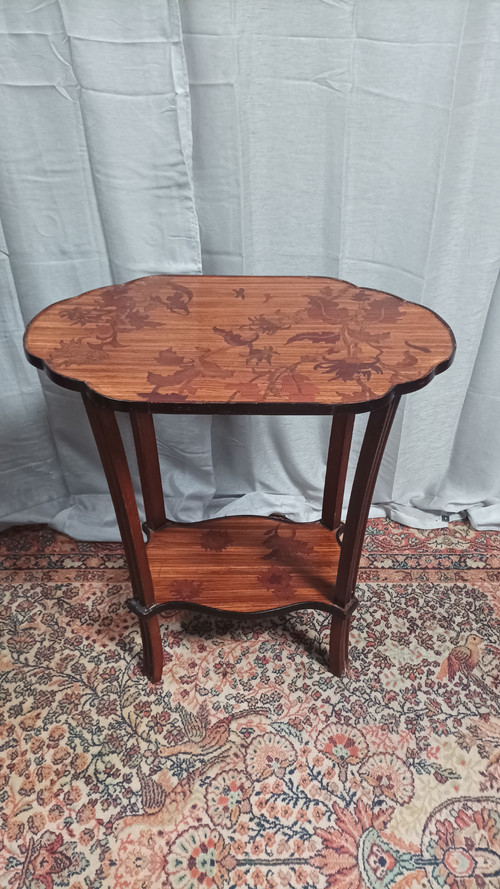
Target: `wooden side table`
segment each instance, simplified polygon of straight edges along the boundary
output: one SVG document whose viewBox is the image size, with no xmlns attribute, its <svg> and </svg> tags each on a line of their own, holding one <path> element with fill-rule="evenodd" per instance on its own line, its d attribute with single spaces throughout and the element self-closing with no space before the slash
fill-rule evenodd
<svg viewBox="0 0 500 889">
<path fill-rule="evenodd" d="M 82 393 L 112 497 L 130 571 L 133 597 L 127 604 L 140 620 L 146 674 L 154 683 L 161 679 L 163 656 L 158 613 L 183 607 L 231 615 L 238 613 L 261 615 L 314 607 L 332 614 L 329 668 L 340 677 L 347 662 L 349 624 L 356 605 L 355 586 L 370 502 L 384 449 L 401 394 L 420 389 L 452 363 L 455 346 L 452 330 L 432 311 L 387 294 L 328 278 L 280 277 L 152 276 L 121 285 L 100 288 L 50 306 L 35 317 L 25 332 L 26 358 L 58 384 Z M 333 416 L 321 521 L 304 524 L 291 523 L 281 516 L 239 516 L 187 524 L 166 521 L 153 417 L 154 413 L 297 415 L 325 414 Z M 126 457 L 115 414 L 116 410 L 130 413 L 145 506 L 145 543 Z M 370 412 L 354 479 L 346 521 L 341 524 L 341 511 L 354 417 L 361 412 Z"/>
</svg>

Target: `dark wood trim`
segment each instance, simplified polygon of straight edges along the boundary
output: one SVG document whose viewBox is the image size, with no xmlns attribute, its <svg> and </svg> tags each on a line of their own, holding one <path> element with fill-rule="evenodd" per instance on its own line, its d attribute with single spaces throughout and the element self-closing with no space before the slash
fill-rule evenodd
<svg viewBox="0 0 500 889">
<path fill-rule="evenodd" d="M 330 437 L 324 488 L 322 515 L 321 521 L 330 531 L 340 527 L 342 506 L 354 421 L 354 414 L 350 414 L 342 414 L 333 418 Z"/>
<path fill-rule="evenodd" d="M 346 619 L 342 619 L 337 615 L 332 615 L 329 652 L 329 666 L 332 673 L 337 677 L 342 677 L 348 665 L 349 643 L 349 634 L 351 622 L 351 614 Z"/>
<path fill-rule="evenodd" d="M 154 591 L 132 483 L 127 460 L 117 420 L 112 410 L 97 407 L 83 394 L 83 401 L 92 429 L 110 491 L 125 552 L 134 596 L 139 603 L 146 608 L 154 604 Z M 162 678 L 163 654 L 159 624 L 157 617 L 152 616 L 147 619 L 140 619 L 140 625 L 143 648 L 144 672 L 152 682 L 157 682 Z"/>
<path fill-rule="evenodd" d="M 127 401 L 108 398 L 95 391 L 83 381 L 64 376 L 52 370 L 46 362 L 29 353 L 25 348 L 25 355 L 29 363 L 38 369 L 43 370 L 52 381 L 63 388 L 80 393 L 98 406 L 119 412 L 136 413 L 149 413 L 171 415 L 183 414 L 206 415 L 313 416 L 334 416 L 346 414 L 361 414 L 387 406 L 396 398 L 424 388 L 436 376 L 447 370 L 453 362 L 455 352 L 446 360 L 438 364 L 425 376 L 415 381 L 399 384 L 389 390 L 382 398 L 352 403 L 333 404 L 317 402 L 284 403 L 266 402 L 216 402 L 156 403 L 149 401 Z"/>
<path fill-rule="evenodd" d="M 146 606 L 153 604 L 154 594 L 147 555 L 127 460 L 118 424 L 112 410 L 97 407 L 83 395 L 84 403 L 94 436 L 110 491 L 129 568 L 135 597 Z"/>
<path fill-rule="evenodd" d="M 309 609 L 319 610 L 336 616 L 338 620 L 345 620 L 352 615 L 358 604 L 358 600 L 354 596 L 345 608 L 334 602 L 330 604 L 312 599 L 289 605 L 257 611 L 247 612 L 235 611 L 217 608 L 190 601 L 174 600 L 168 602 L 156 603 L 147 607 L 134 599 L 129 599 L 126 604 L 130 611 L 140 618 L 150 618 L 166 611 L 185 609 L 229 618 L 250 619 L 265 619 L 276 615 L 289 613 L 300 610 Z"/>
<path fill-rule="evenodd" d="M 149 528 L 154 531 L 166 523 L 166 519 L 161 474 L 154 425 L 154 419 L 152 414 L 140 414 L 136 412 L 131 412 L 130 417 L 134 440 L 144 502 L 146 521 Z"/>
<path fill-rule="evenodd" d="M 386 443 L 399 402 L 399 398 L 395 398 L 388 406 L 382 409 L 375 410 L 370 414 L 356 468 L 343 535 L 336 584 L 336 593 L 337 601 L 345 606 L 353 595 L 372 496 Z"/>
</svg>

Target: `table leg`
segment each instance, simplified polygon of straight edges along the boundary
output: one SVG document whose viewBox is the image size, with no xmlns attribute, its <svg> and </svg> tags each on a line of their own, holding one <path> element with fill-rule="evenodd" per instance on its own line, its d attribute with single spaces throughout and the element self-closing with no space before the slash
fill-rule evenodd
<svg viewBox="0 0 500 889">
<path fill-rule="evenodd" d="M 335 597 L 338 604 L 345 608 L 353 600 L 362 548 L 371 501 L 381 461 L 392 424 L 399 402 L 399 397 L 394 397 L 386 407 L 374 409 L 370 414 L 356 468 L 345 525 L 336 582 Z M 334 675 L 341 676 L 347 664 L 350 619 L 340 615 L 333 615 L 330 639 L 329 664 Z"/>
<path fill-rule="evenodd" d="M 329 666 L 332 673 L 338 677 L 342 676 L 348 664 L 349 633 L 352 617 L 345 618 L 340 616 L 332 615 L 330 635 L 329 662 Z"/>
<path fill-rule="evenodd" d="M 354 421 L 354 414 L 340 414 L 332 417 L 332 422 L 328 454 L 323 499 L 322 516 L 321 520 L 324 525 L 331 530 L 338 528 L 341 522 L 341 515 L 346 475 L 349 457 Z"/>
<path fill-rule="evenodd" d="M 152 530 L 156 530 L 166 523 L 166 519 L 160 468 L 157 447 L 153 415 L 151 414 L 132 412 L 130 416 L 142 489 L 147 524 Z"/>
<path fill-rule="evenodd" d="M 142 605 L 147 607 L 154 604 L 154 591 L 132 483 L 127 460 L 115 413 L 109 408 L 97 406 L 83 393 L 83 400 L 92 429 L 112 498 L 129 569 L 134 597 Z M 158 618 L 145 616 L 139 619 L 143 644 L 144 672 L 153 683 L 161 679 L 163 659 L 162 646 Z"/>
</svg>

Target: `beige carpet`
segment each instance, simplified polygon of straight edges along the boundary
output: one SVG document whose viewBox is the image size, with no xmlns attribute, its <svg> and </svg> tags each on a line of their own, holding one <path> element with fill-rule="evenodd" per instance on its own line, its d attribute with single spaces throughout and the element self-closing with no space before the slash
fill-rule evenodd
<svg viewBox="0 0 500 889">
<path fill-rule="evenodd" d="M 353 625 L 350 674 L 338 681 L 325 668 L 329 620 L 322 613 L 304 612 L 266 622 L 224 621 L 182 611 L 161 618 L 166 660 L 162 684 L 150 687 L 140 670 L 140 637 L 136 621 L 123 607 L 130 592 L 120 545 L 76 542 L 45 528 L 12 529 L 0 537 L 1 596 L 0 613 L 0 809 L 0 885 L 17 889 L 101 889 L 284 887 L 349 889 L 399 887 L 407 889 L 487 889 L 500 886 L 500 639 L 500 535 L 475 532 L 462 523 L 443 531 L 419 532 L 378 519 L 369 525 L 358 589 L 361 604 Z"/>
</svg>

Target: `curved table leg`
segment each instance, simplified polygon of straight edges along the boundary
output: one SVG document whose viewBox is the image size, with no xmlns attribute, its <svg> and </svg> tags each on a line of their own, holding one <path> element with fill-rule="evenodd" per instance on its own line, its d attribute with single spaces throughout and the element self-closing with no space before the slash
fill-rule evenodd
<svg viewBox="0 0 500 889">
<path fill-rule="evenodd" d="M 330 530 L 334 530 L 340 526 L 344 491 L 355 415 L 350 414 L 333 415 L 331 430 L 324 487 L 322 514 L 321 522 Z"/>
<path fill-rule="evenodd" d="M 150 681 L 154 683 L 161 681 L 163 662 L 163 651 L 158 617 L 154 616 L 147 618 L 139 618 L 139 622 L 143 648 L 143 671 Z"/>
<path fill-rule="evenodd" d="M 111 409 L 96 406 L 86 395 L 82 395 L 110 491 L 124 548 L 131 579 L 134 598 L 146 607 L 154 604 L 153 586 L 132 483 L 124 447 L 115 414 Z M 163 653 L 158 618 L 155 616 L 141 619 L 140 624 L 144 655 L 144 672 L 152 682 L 160 681 L 163 665 Z"/>
<path fill-rule="evenodd" d="M 147 526 L 154 531 L 166 523 L 166 519 L 160 468 L 153 417 L 153 414 L 141 414 L 131 412 L 130 417 L 134 440 L 143 496 Z"/>
<path fill-rule="evenodd" d="M 396 396 L 386 407 L 374 409 L 370 414 L 356 468 L 345 525 L 342 543 L 335 590 L 335 601 L 344 608 L 353 600 L 362 548 L 371 501 L 380 465 L 389 434 L 400 399 Z M 330 670 L 337 676 L 341 676 L 347 666 L 350 619 L 333 615 L 332 620 L 329 657 Z"/>
<path fill-rule="evenodd" d="M 342 676 L 348 664 L 348 654 L 349 632 L 352 618 L 349 617 L 345 618 L 332 615 L 329 652 L 329 666 L 332 673 L 338 677 Z"/>
</svg>

